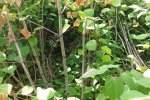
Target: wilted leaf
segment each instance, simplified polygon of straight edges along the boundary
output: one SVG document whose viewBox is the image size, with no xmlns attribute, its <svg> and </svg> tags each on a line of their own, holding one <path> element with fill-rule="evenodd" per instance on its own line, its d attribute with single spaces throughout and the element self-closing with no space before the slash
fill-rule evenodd
<svg viewBox="0 0 150 100">
<path fill-rule="evenodd" d="M 8 94 L 2 93 L 0 93 L 0 100 L 8 100 Z"/>
<path fill-rule="evenodd" d="M 4 26 L 5 22 L 5 17 L 0 16 L 0 31 L 3 26 Z"/>
<path fill-rule="evenodd" d="M 111 4 L 112 0 L 104 0 L 104 2 L 100 5 L 103 7 L 107 6 L 107 5 Z"/>
<path fill-rule="evenodd" d="M 73 24 L 74 27 L 77 26 L 81 25 L 80 24 L 80 20 L 78 19 L 77 18 Z"/>
<path fill-rule="evenodd" d="M 21 7 L 22 1 L 23 0 L 15 0 L 18 7 Z"/>
<path fill-rule="evenodd" d="M 76 17 L 78 17 L 78 13 L 76 12 L 72 12 L 72 16 L 75 18 Z"/>
<path fill-rule="evenodd" d="M 31 35 L 31 33 L 26 29 L 22 29 L 21 32 L 24 36 L 25 38 L 29 38 Z"/>
<path fill-rule="evenodd" d="M 4 0 L 4 2 L 8 4 L 12 3 L 12 0 Z"/>
<path fill-rule="evenodd" d="M 71 12 L 69 10 L 67 13 L 67 18 L 71 18 L 72 16 Z"/>
</svg>

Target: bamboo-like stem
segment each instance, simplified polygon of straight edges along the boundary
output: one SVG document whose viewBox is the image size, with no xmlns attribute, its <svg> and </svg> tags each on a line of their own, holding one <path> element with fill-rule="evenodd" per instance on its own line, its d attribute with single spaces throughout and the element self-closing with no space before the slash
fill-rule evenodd
<svg viewBox="0 0 150 100">
<path fill-rule="evenodd" d="M 69 84 L 68 79 L 67 68 L 68 70 L 66 62 L 66 57 L 64 43 L 62 31 L 62 19 L 61 6 L 61 1 L 59 0 L 57 0 L 58 13 L 59 19 L 58 18 L 59 22 L 59 31 L 60 39 L 59 37 L 60 41 L 62 56 L 63 63 L 64 73 L 65 81 L 66 91 L 66 95 L 68 98 L 69 94 Z"/>
<path fill-rule="evenodd" d="M 22 55 L 18 44 L 16 41 L 16 40 L 12 27 L 10 22 L 9 21 L 8 15 L 9 17 L 7 6 L 6 7 L 6 11 L 7 21 L 9 28 L 9 34 L 13 35 L 12 36 L 12 40 L 14 41 L 16 49 L 17 49 L 17 52 L 19 57 L 20 63 L 22 66 L 23 70 L 24 70 L 27 77 L 31 85 L 34 89 L 35 91 L 35 86 L 31 77 L 28 70 L 25 65 L 23 61 Z"/>
<path fill-rule="evenodd" d="M 86 30 L 87 18 L 85 18 L 84 21 L 84 27 L 82 35 L 82 51 L 83 49 L 82 53 L 83 51 L 82 58 L 82 76 L 84 74 L 85 68 L 86 59 L 85 54 L 85 38 Z M 84 100 L 84 79 L 82 79 L 82 89 L 81 96 L 81 100 Z"/>
<path fill-rule="evenodd" d="M 47 87 L 48 87 L 48 83 L 44 75 L 44 72 L 43 72 L 41 64 L 35 49 L 34 46 L 30 45 L 30 42 L 29 44 L 30 46 L 36 61 L 40 74 L 46 86 Z M 23 20 L 20 21 L 23 23 L 23 27 L 28 30 L 27 27 L 26 22 Z M 22 18 L 22 16 L 20 12 L 18 7 L 14 4 L 14 5 L 16 8 L 19 14 L 19 17 Z"/>
</svg>

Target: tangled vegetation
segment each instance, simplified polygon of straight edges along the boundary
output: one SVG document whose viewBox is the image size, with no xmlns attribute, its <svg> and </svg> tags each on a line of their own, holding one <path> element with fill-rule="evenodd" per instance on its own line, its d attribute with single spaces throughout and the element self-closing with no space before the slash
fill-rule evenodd
<svg viewBox="0 0 150 100">
<path fill-rule="evenodd" d="M 150 100 L 150 71 L 149 67 L 150 61 L 149 62 L 150 50 L 150 36 L 149 32 L 150 18 L 150 0 L 1 0 L 0 3 L 0 75 L 0 100 L 81 100 Z"/>
</svg>

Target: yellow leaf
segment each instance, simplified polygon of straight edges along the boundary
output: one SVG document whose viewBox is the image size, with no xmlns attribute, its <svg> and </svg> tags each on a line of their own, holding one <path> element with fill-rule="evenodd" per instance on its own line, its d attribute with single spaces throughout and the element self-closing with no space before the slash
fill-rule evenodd
<svg viewBox="0 0 150 100">
<path fill-rule="evenodd" d="M 4 0 L 4 2 L 8 4 L 12 3 L 12 0 Z"/>
<path fill-rule="evenodd" d="M 22 29 L 21 32 L 23 34 L 26 39 L 30 37 L 31 35 L 31 33 L 26 29 Z"/>
<path fill-rule="evenodd" d="M 77 18 L 73 24 L 73 26 L 79 26 L 80 24 L 80 20 L 78 19 Z"/>
<path fill-rule="evenodd" d="M 150 45 L 148 44 L 144 44 L 143 47 L 143 49 L 146 49 L 150 48 Z"/>
<path fill-rule="evenodd" d="M 76 12 L 72 12 L 72 16 L 75 17 L 79 16 L 78 15 L 78 13 Z"/>
</svg>

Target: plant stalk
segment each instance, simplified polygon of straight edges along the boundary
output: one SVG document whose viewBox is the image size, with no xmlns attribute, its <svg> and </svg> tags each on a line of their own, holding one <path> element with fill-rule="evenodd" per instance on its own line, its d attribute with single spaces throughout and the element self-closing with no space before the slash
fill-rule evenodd
<svg viewBox="0 0 150 100">
<path fill-rule="evenodd" d="M 68 70 L 66 62 L 66 57 L 64 43 L 62 31 L 62 19 L 61 6 L 61 1 L 59 0 L 57 0 L 58 13 L 59 19 L 58 17 L 59 23 L 59 31 L 60 39 L 59 37 L 60 41 L 62 56 L 63 63 L 64 73 L 65 81 L 66 91 L 66 95 L 68 98 L 69 94 L 69 86 L 68 77 L 67 70 Z"/>
</svg>

